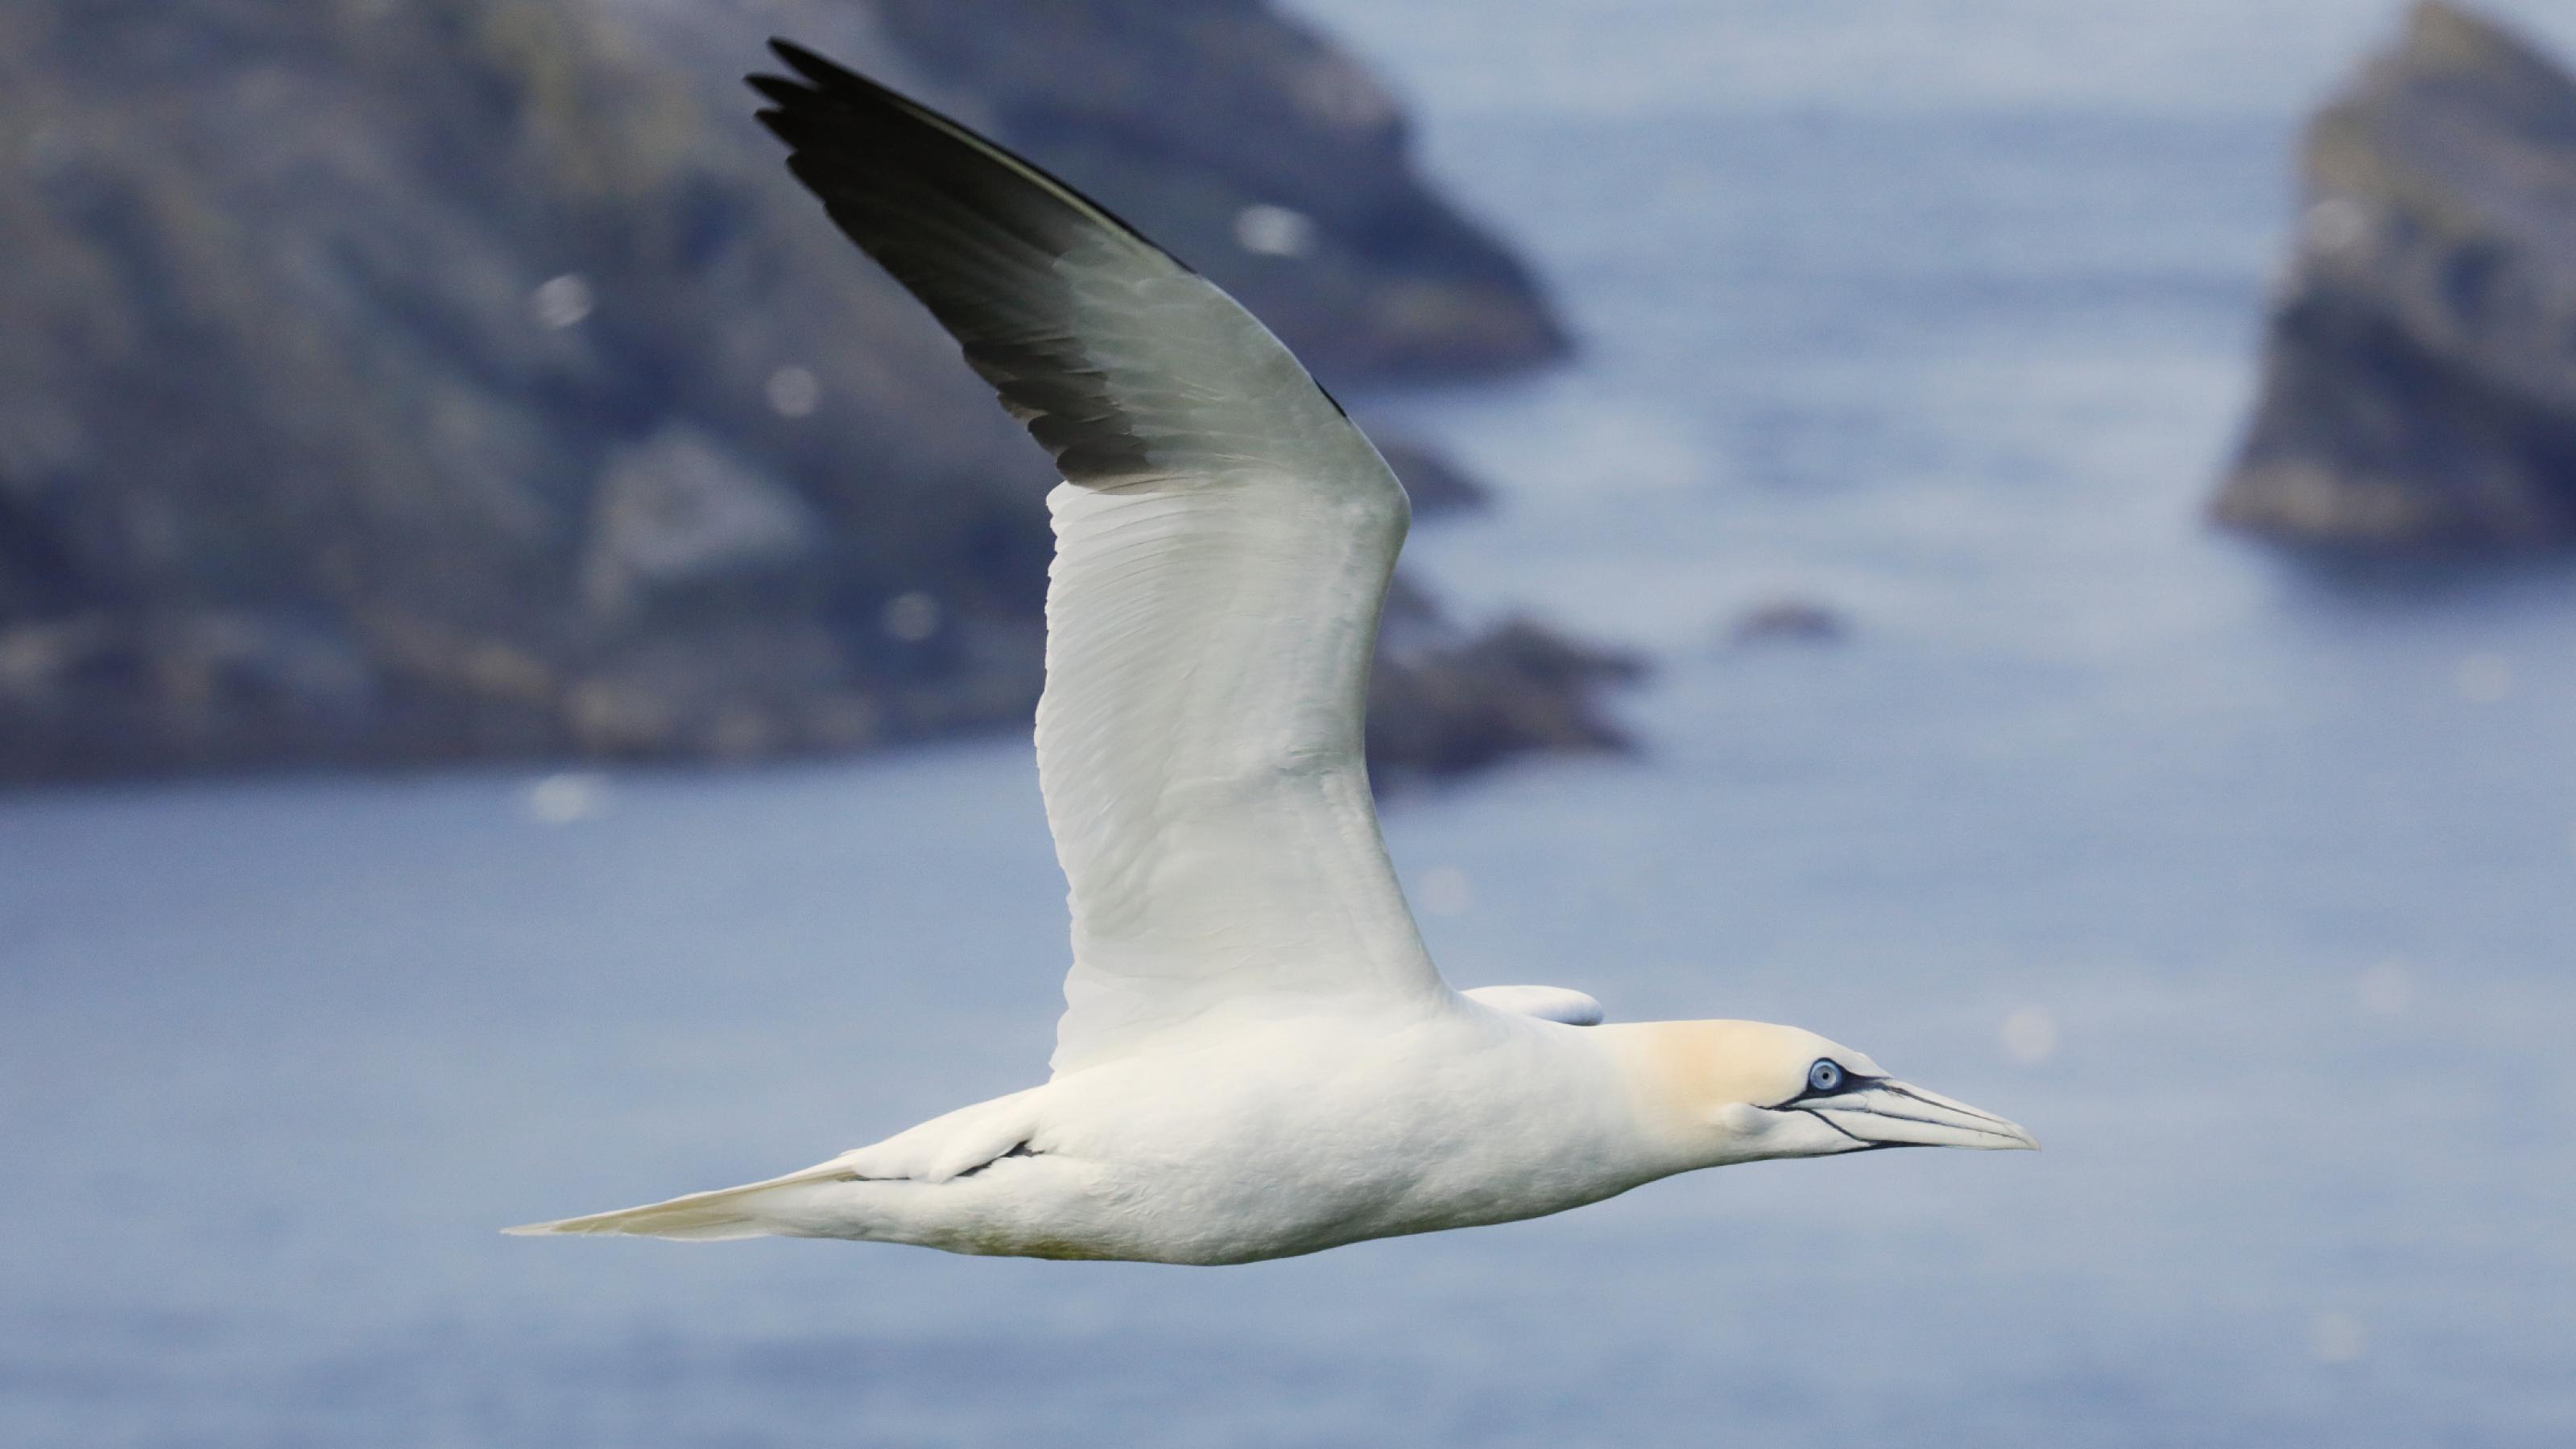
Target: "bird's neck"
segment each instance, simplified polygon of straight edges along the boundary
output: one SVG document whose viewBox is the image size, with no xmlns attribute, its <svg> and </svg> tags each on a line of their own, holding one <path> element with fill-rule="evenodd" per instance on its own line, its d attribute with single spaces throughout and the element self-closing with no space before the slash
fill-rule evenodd
<svg viewBox="0 0 2576 1449">
<path fill-rule="evenodd" d="M 1727 1019 L 1606 1024 L 1593 1028 L 1619 1068 L 1633 1100 L 1641 1131 L 1689 1168 L 1733 1160 L 1728 1150 L 1733 1136 L 1717 1117 L 1726 1105 L 1757 1099 L 1764 1085 L 1754 1065 L 1764 1059 L 1755 1046 L 1764 1025 Z"/>
</svg>

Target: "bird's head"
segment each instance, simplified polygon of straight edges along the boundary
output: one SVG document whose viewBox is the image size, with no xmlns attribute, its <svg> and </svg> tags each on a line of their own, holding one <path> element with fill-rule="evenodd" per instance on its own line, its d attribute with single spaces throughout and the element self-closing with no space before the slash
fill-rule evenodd
<svg viewBox="0 0 2576 1449">
<path fill-rule="evenodd" d="M 2036 1149 L 2037 1139 L 2013 1122 L 1895 1079 L 1865 1055 L 1800 1028 L 1745 1021 L 1698 1021 L 1641 1025 L 1633 1056 L 1655 1109 L 1699 1152 L 1719 1163 L 1829 1155 L 1899 1146 Z"/>
</svg>

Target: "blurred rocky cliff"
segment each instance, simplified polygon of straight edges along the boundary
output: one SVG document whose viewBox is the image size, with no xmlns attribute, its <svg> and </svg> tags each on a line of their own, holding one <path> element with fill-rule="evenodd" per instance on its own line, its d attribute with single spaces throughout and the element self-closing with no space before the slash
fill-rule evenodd
<svg viewBox="0 0 2576 1449">
<path fill-rule="evenodd" d="M 2576 543 L 2576 80 L 2520 39 L 2462 8 L 2429 2 L 2415 9 L 2402 37 L 2309 125 L 2302 158 L 2304 209 L 2295 249 L 2271 316 L 2262 393 L 2239 458 L 2214 507 L 2221 522 L 2287 540 L 2369 551 L 2527 549 Z"/>
<path fill-rule="evenodd" d="M 1096 194 L 1247 300 L 1341 387 L 1525 367 L 1562 350 L 1562 335 L 1521 267 L 1412 172 L 1402 116 L 1364 69 L 1254 0 L 16 0 L 0 9 L 0 723 L 0 779 L 152 769 L 505 756 L 734 757 L 849 748 L 1024 720 L 1039 687 L 1047 467 L 915 305 L 844 244 L 782 169 L 738 82 L 769 33 L 790 33 L 996 130 Z M 1523 624 L 1479 636 L 1410 595 L 1411 622 L 1380 661 L 1389 712 L 1370 728 L 1392 768 L 1442 769 L 1522 748 L 1610 742 L 1591 694 L 1617 665 Z M 1439 461 L 1389 450 L 1423 482 Z"/>
</svg>

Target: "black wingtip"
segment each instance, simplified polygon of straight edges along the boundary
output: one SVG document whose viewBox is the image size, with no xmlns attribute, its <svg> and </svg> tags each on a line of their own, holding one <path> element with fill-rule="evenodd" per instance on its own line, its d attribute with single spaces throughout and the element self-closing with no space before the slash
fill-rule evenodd
<svg viewBox="0 0 2576 1449">
<path fill-rule="evenodd" d="M 790 76 L 756 73 L 745 77 L 746 84 L 766 98 L 787 108 L 818 101 L 842 104 L 876 103 L 888 105 L 901 112 L 916 112 L 945 126 L 951 122 L 886 86 L 782 37 L 773 37 L 767 42 L 771 52 L 794 73 Z"/>
<path fill-rule="evenodd" d="M 769 74 L 753 74 L 745 78 L 746 84 L 766 100 L 780 107 L 789 107 L 812 97 L 816 93 L 795 81 Z"/>
<path fill-rule="evenodd" d="M 745 85 L 771 100 L 784 101 L 787 93 L 805 96 L 815 94 L 815 89 L 809 79 L 813 66 L 825 63 L 812 53 L 781 37 L 771 37 L 767 42 L 768 49 L 797 75 L 795 79 L 768 72 L 752 72 L 743 77 Z"/>
<path fill-rule="evenodd" d="M 768 43 L 773 54 L 816 87 L 855 85 L 868 90 L 881 89 L 844 67 L 783 37 L 772 37 Z"/>
<path fill-rule="evenodd" d="M 1160 255 L 1185 272 L 1191 269 L 1101 205 L 1019 155 L 940 112 L 783 37 L 772 36 L 768 49 L 795 74 L 788 76 L 754 73 L 745 83 L 771 105 L 756 118 L 797 153 L 819 145 L 828 150 L 835 138 L 826 132 L 861 118 L 886 119 L 985 158 L 978 165 L 1019 173 L 1020 180 L 1117 235 Z M 791 170 L 820 195 L 822 183 L 791 160 Z"/>
</svg>

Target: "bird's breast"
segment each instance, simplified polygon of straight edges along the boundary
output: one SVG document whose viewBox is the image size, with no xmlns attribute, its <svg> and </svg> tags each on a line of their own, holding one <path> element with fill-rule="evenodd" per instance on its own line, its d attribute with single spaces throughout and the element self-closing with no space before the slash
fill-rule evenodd
<svg viewBox="0 0 2576 1449">
<path fill-rule="evenodd" d="M 1088 1192 L 1117 1226 L 1205 1261 L 1306 1252 L 1366 1238 L 1534 1217 L 1598 1200 L 1658 1175 L 1637 1143 L 1630 1104 L 1615 1070 L 1581 1039 L 1581 1027 L 1468 1018 L 1376 1033 L 1362 1024 L 1255 1032 L 1199 1050 L 1132 1059 L 1059 1080 L 1048 1092 L 1046 1139 L 1098 1173 Z"/>
</svg>

